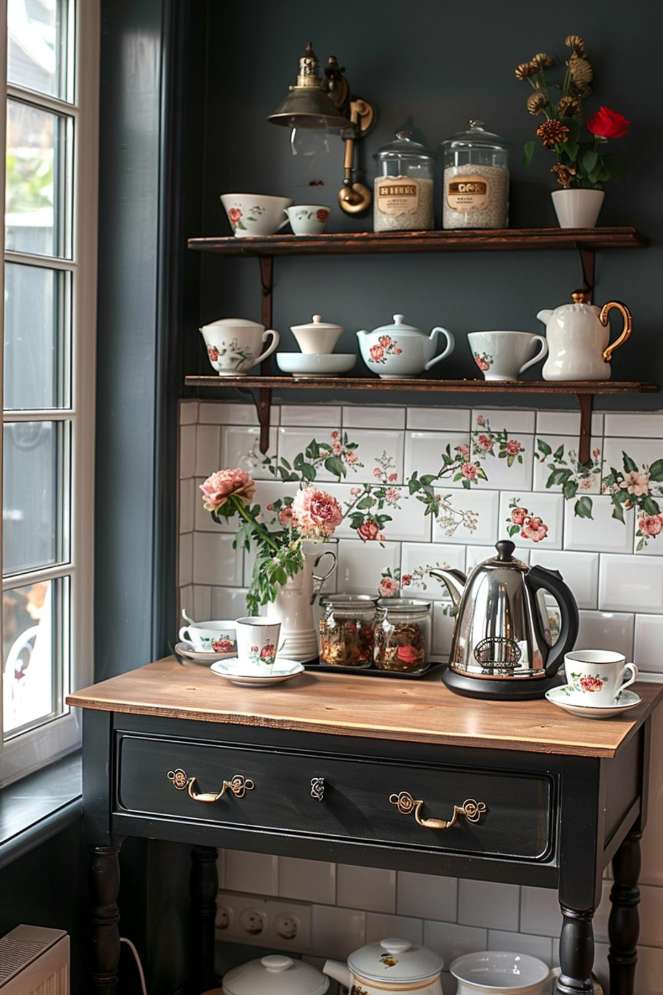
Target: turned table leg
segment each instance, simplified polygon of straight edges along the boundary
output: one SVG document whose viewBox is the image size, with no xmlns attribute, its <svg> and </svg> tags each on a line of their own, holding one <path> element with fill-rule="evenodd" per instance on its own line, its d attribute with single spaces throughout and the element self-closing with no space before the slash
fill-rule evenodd
<svg viewBox="0 0 663 995">
<path fill-rule="evenodd" d="M 594 958 L 594 942 L 592 922 L 593 910 L 575 910 L 561 905 L 563 921 L 559 947 L 561 973 L 557 981 L 556 995 L 592 995 L 593 990 L 591 977 Z"/>
<path fill-rule="evenodd" d="M 612 906 L 609 921 L 609 939 L 610 991 L 612 995 L 633 995 L 639 931 L 639 905 L 640 895 L 638 884 L 641 863 L 640 850 L 641 832 L 639 828 L 631 830 L 616 853 L 612 863 L 614 881 L 610 896 Z"/>
<path fill-rule="evenodd" d="M 92 988 L 94 995 L 116 995 L 118 990 L 120 951 L 119 908 L 117 902 L 120 884 L 119 845 L 91 847 L 90 882 L 92 909 Z"/>
<path fill-rule="evenodd" d="M 216 978 L 214 966 L 215 954 L 215 927 L 218 885 L 217 860 L 217 850 L 211 847 L 195 846 L 191 852 L 191 869 L 190 886 L 192 913 L 192 976 L 196 994 L 216 986 Z"/>
</svg>

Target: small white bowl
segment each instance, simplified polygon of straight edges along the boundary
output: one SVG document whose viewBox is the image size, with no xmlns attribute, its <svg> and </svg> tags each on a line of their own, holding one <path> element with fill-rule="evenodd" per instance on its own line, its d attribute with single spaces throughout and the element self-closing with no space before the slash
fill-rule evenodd
<svg viewBox="0 0 663 995">
<path fill-rule="evenodd" d="M 292 374 L 297 377 L 307 378 L 325 376 L 337 376 L 349 372 L 356 365 L 357 354 L 315 354 L 293 353 L 276 353 L 277 365 L 282 372 Z"/>
<path fill-rule="evenodd" d="M 458 982 L 457 995 L 549 995 L 552 973 L 546 964 L 537 958 L 527 954 L 493 951 L 483 951 L 460 956 L 451 963 L 449 970 Z"/>
</svg>

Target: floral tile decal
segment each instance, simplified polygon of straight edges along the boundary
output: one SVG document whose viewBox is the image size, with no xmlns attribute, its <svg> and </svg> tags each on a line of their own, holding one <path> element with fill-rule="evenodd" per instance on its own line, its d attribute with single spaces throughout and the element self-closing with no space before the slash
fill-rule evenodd
<svg viewBox="0 0 663 995">
<path fill-rule="evenodd" d="M 621 467 L 610 467 L 603 479 L 603 489 L 610 497 L 613 507 L 612 516 L 623 523 L 624 511 L 634 507 L 636 519 L 635 548 L 636 552 L 642 551 L 650 542 L 658 537 L 663 529 L 663 517 L 661 513 L 663 506 L 663 459 L 658 459 L 650 464 L 639 464 L 623 450 Z"/>
<path fill-rule="evenodd" d="M 593 441 L 590 459 L 587 464 L 581 464 L 578 459 L 578 442 L 570 437 L 549 436 L 536 438 L 535 455 L 536 464 L 534 477 L 536 486 L 540 483 L 541 489 L 561 490 L 566 500 L 571 500 L 588 493 L 601 493 L 602 458 L 601 447 Z M 582 517 L 585 506 L 582 502 L 576 512 Z"/>
<path fill-rule="evenodd" d="M 562 495 L 536 492 L 513 494 L 502 491 L 500 513 L 500 535 L 506 535 L 518 545 L 535 548 L 541 544 L 559 549 L 561 545 L 564 501 Z"/>
</svg>

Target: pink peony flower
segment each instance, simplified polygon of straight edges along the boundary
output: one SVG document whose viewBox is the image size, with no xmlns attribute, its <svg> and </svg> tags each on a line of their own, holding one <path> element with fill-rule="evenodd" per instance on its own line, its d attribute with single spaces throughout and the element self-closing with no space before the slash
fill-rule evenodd
<svg viewBox="0 0 663 995">
<path fill-rule="evenodd" d="M 491 449 L 493 444 L 491 438 L 487 435 L 482 433 L 478 436 L 477 440 L 477 444 L 486 451 Z"/>
<path fill-rule="evenodd" d="M 375 362 L 379 362 L 383 360 L 384 354 L 384 349 L 380 344 L 375 344 L 370 348 L 369 352 L 370 358 Z"/>
<path fill-rule="evenodd" d="M 623 485 L 628 492 L 635 496 L 643 496 L 649 494 L 649 474 L 645 472 L 633 471 L 629 471 L 624 476 Z"/>
<path fill-rule="evenodd" d="M 374 541 L 379 539 L 380 531 L 378 524 L 371 518 L 365 520 L 357 530 L 359 537 L 364 541 Z"/>
<path fill-rule="evenodd" d="M 320 538 L 330 536 L 341 522 L 343 517 L 341 508 L 337 500 L 325 491 L 312 487 L 307 487 L 298 491 L 293 502 L 292 509 L 297 522 L 297 526 L 302 534 L 309 538 Z"/>
<path fill-rule="evenodd" d="M 332 451 L 334 454 L 338 454 L 342 452 L 342 447 L 341 443 L 337 440 L 333 440 L 331 444 Z"/>
<path fill-rule="evenodd" d="M 388 480 L 389 482 L 393 482 L 397 481 L 399 475 L 395 472 L 393 472 L 388 474 Z"/>
<path fill-rule="evenodd" d="M 278 520 L 281 525 L 285 527 L 291 527 L 297 524 L 293 511 L 292 506 L 285 506 L 278 512 Z"/>
<path fill-rule="evenodd" d="M 642 515 L 638 521 L 638 530 L 643 535 L 654 537 L 660 534 L 663 529 L 663 515 Z"/>
<path fill-rule="evenodd" d="M 469 446 L 465 445 L 461 445 L 456 447 L 455 451 L 460 458 L 467 459 L 470 454 L 470 450 Z"/>
<path fill-rule="evenodd" d="M 347 463 L 352 465 L 358 462 L 358 456 L 356 452 L 351 450 L 346 453 L 345 459 Z"/>
<path fill-rule="evenodd" d="M 378 479 L 382 478 L 382 472 L 381 467 L 378 466 L 374 467 L 372 472 L 374 477 Z"/>
<path fill-rule="evenodd" d="M 526 518 L 520 533 L 521 537 L 525 539 L 529 539 L 535 542 L 539 542 L 546 538 L 548 531 L 548 527 L 540 517 L 533 516 Z"/>
<path fill-rule="evenodd" d="M 467 462 L 462 465 L 461 470 L 462 476 L 469 480 L 476 480 L 478 473 L 478 468 L 476 464 Z"/>
<path fill-rule="evenodd" d="M 397 595 L 399 588 L 398 582 L 393 577 L 383 577 L 380 582 L 378 588 L 378 592 L 381 597 L 393 597 Z"/>
<path fill-rule="evenodd" d="M 524 448 L 518 440 L 513 439 L 506 442 L 505 448 L 508 455 L 517 455 L 522 452 Z"/>
<path fill-rule="evenodd" d="M 210 512 L 214 512 L 223 507 L 231 496 L 235 496 L 246 502 L 250 501 L 255 492 L 255 484 L 252 478 L 245 470 L 239 468 L 218 470 L 208 477 L 200 486 L 200 490 L 203 496 L 203 507 Z"/>
<path fill-rule="evenodd" d="M 385 496 L 386 500 L 390 503 L 397 503 L 400 499 L 400 493 L 398 489 L 393 487 L 389 487 L 385 492 Z"/>
<path fill-rule="evenodd" d="M 524 523 L 528 513 L 527 509 L 519 506 L 513 509 L 511 513 L 511 519 L 514 524 L 521 525 Z"/>
<path fill-rule="evenodd" d="M 384 348 L 388 348 L 392 341 L 390 336 L 384 335 L 379 337 L 378 341 L 380 345 Z"/>
<path fill-rule="evenodd" d="M 594 676 L 585 676 L 580 678 L 579 682 L 578 682 L 582 690 L 592 693 L 602 690 L 604 682 L 601 678 Z"/>
</svg>

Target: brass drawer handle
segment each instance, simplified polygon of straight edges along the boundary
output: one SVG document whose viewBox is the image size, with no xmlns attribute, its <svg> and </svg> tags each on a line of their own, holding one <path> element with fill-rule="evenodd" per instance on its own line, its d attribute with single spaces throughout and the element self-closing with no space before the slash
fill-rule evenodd
<svg viewBox="0 0 663 995">
<path fill-rule="evenodd" d="M 230 780 L 224 780 L 218 792 L 201 793 L 196 791 L 197 780 L 196 776 L 190 776 L 182 769 L 168 771 L 167 778 L 177 790 L 181 791 L 186 789 L 191 799 L 195 801 L 210 804 L 219 800 L 229 791 L 236 798 L 243 798 L 247 791 L 254 791 L 255 785 L 254 780 L 235 773 Z"/>
<path fill-rule="evenodd" d="M 486 803 L 467 798 L 462 805 L 454 805 L 451 820 L 421 818 L 421 810 L 424 804 L 424 800 L 416 800 L 408 791 L 402 791 L 398 794 L 394 793 L 389 796 L 389 802 L 395 806 L 401 814 L 407 815 L 414 813 L 416 823 L 425 828 L 440 830 L 445 830 L 454 826 L 458 821 L 460 817 L 464 817 L 468 822 L 478 823 L 481 817 L 487 810 Z"/>
</svg>

